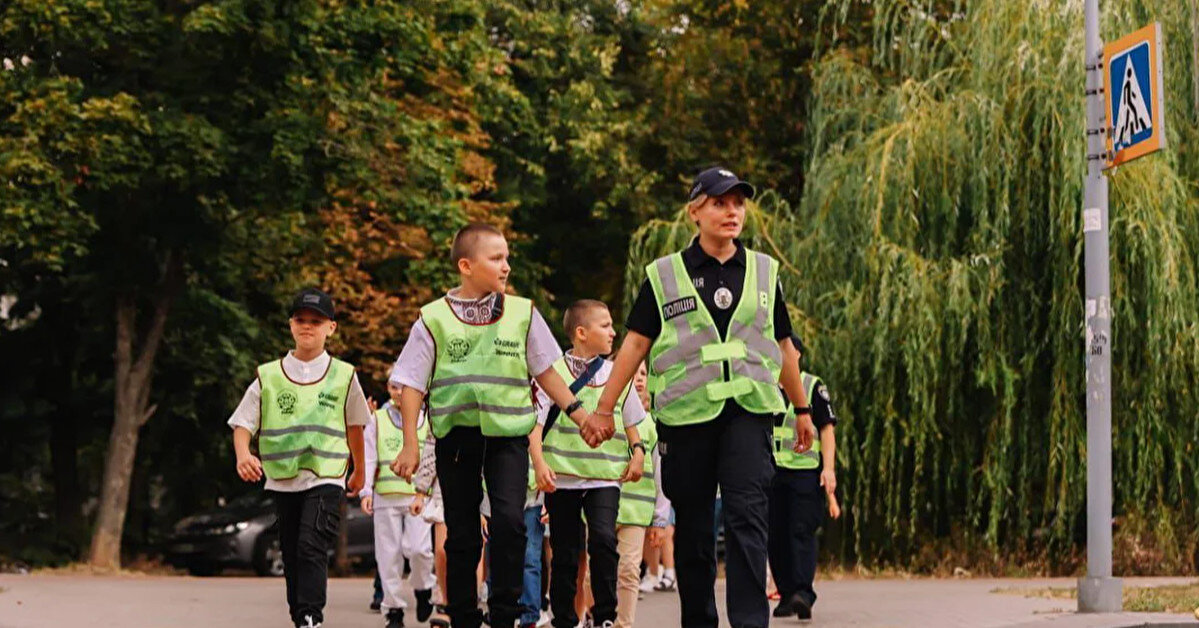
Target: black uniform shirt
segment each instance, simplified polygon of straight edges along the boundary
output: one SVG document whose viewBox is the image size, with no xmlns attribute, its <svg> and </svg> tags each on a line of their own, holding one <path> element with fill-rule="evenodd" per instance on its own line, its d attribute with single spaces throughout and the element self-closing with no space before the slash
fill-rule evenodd
<svg viewBox="0 0 1199 628">
<path fill-rule="evenodd" d="M 712 318 L 722 338 L 726 335 L 729 324 L 741 296 L 746 272 L 746 253 L 743 244 L 735 239 L 736 253 L 723 264 L 703 250 L 696 238 L 692 242 L 682 253 L 683 263 L 695 287 Z M 661 333 L 661 320 L 659 306 L 650 283 L 648 279 L 643 282 L 626 322 L 626 328 L 654 340 Z M 788 337 L 793 333 L 780 285 L 776 289 L 773 317 L 775 339 L 780 340 Z M 726 309 L 720 309 L 715 302 L 715 292 L 722 287 L 728 288 L 734 296 L 734 302 Z M 720 417 L 729 416 L 746 412 L 732 399 L 726 401 Z"/>
</svg>

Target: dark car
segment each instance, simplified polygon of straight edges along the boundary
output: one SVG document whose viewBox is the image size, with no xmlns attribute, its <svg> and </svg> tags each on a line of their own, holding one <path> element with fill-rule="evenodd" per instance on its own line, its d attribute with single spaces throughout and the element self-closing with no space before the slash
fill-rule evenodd
<svg viewBox="0 0 1199 628">
<path fill-rule="evenodd" d="M 283 566 L 278 537 L 274 504 L 269 494 L 257 492 L 239 497 L 218 508 L 187 517 L 179 521 L 165 544 L 164 554 L 168 563 L 199 576 L 215 575 L 225 568 L 252 568 L 259 576 L 283 576 Z M 356 498 L 347 503 L 348 554 L 352 558 L 373 564 L 374 557 L 372 518 L 361 512 Z"/>
</svg>

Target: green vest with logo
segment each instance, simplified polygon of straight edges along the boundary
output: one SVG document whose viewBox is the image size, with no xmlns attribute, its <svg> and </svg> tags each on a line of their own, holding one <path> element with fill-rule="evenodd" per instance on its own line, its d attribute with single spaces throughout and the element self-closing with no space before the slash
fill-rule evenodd
<svg viewBox="0 0 1199 628">
<path fill-rule="evenodd" d="M 532 318 L 532 301 L 523 298 L 505 295 L 501 317 L 490 324 L 470 324 L 457 317 L 444 297 L 421 308 L 421 319 L 433 338 L 435 345 L 435 361 L 428 391 L 428 415 L 435 437 L 442 438 L 455 426 L 478 427 L 485 436 L 526 436 L 536 423 L 526 357 L 526 341 Z"/>
<path fill-rule="evenodd" d="M 375 414 L 377 465 L 374 484 L 374 493 L 385 495 L 414 495 L 417 491 L 412 484 L 393 473 L 389 465 L 398 455 L 402 448 L 404 440 L 402 428 L 396 426 L 390 414 L 389 407 L 378 408 Z M 428 420 L 417 428 L 418 443 L 423 443 L 428 434 Z"/>
<path fill-rule="evenodd" d="M 647 451 L 645 458 L 642 478 L 636 482 L 627 482 L 622 484 L 617 521 L 617 525 L 625 525 L 647 527 L 653 523 L 654 510 L 656 501 L 656 481 L 652 455 L 657 444 L 658 438 L 655 421 L 649 416 L 638 425 L 638 431 Z"/>
<path fill-rule="evenodd" d="M 258 435 L 260 459 L 266 476 L 274 481 L 295 478 L 301 470 L 307 470 L 322 478 L 340 477 L 345 474 L 349 459 L 349 449 L 346 434 L 346 402 L 355 367 L 332 357 L 327 371 L 319 381 L 301 385 L 291 380 L 284 371 L 281 359 L 260 365 L 257 370 L 261 391 L 261 423 Z"/>
<path fill-rule="evenodd" d="M 814 438 L 811 448 L 803 453 L 797 453 L 792 449 L 795 443 L 795 436 L 796 416 L 792 407 L 788 404 L 783 425 L 773 427 L 774 457 L 776 465 L 781 468 L 795 470 L 814 470 L 820 467 L 821 461 L 821 445 L 818 432 Z M 803 371 L 802 376 L 802 383 L 811 406 L 817 387 L 823 381 L 817 376 Z"/>
<path fill-rule="evenodd" d="M 622 413 L 625 400 L 632 388 L 627 384 L 614 410 L 613 421 L 618 428 L 614 436 L 595 449 L 588 446 L 581 436 L 578 426 L 565 416 L 560 416 L 544 438 L 542 448 L 546 463 L 556 473 L 597 480 L 620 480 L 629 459 L 627 436 L 623 432 L 624 426 Z M 589 383 L 578 392 L 577 397 L 588 411 L 592 411 L 597 407 L 603 388 Z M 573 382 L 575 378 L 566 364 L 565 359 L 561 358 L 552 366 L 565 382 Z"/>
<path fill-rule="evenodd" d="M 648 387 L 653 396 L 653 413 L 657 420 L 670 427 L 711 421 L 719 414 L 727 400 L 732 399 L 749 412 L 763 414 L 779 414 L 785 407 L 778 388 L 782 356 L 774 331 L 773 316 L 779 263 L 770 256 L 747 249 L 744 286 L 726 333 L 722 338 L 707 308 L 692 283 L 679 253 L 660 258 L 645 268 L 659 307 L 662 331 L 650 349 Z"/>
</svg>

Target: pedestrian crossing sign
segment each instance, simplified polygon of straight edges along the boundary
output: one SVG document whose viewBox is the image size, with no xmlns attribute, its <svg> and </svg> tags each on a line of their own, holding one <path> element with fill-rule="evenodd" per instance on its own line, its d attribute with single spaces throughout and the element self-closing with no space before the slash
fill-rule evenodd
<svg viewBox="0 0 1199 628">
<path fill-rule="evenodd" d="M 1107 167 L 1113 167 L 1164 148 L 1166 144 L 1160 24 L 1154 23 L 1104 46 L 1104 70 L 1108 136 L 1107 141 L 1108 154 Z"/>
</svg>

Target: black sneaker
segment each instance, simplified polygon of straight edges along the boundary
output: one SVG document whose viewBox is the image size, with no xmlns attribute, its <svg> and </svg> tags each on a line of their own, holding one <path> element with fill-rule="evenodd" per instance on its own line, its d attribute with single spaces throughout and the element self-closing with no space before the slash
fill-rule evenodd
<svg viewBox="0 0 1199 628">
<path fill-rule="evenodd" d="M 423 623 L 427 621 L 432 614 L 434 609 L 431 600 L 432 591 L 427 589 L 425 590 L 418 590 L 414 591 L 414 595 L 416 602 L 416 617 L 419 623 Z"/>
<path fill-rule="evenodd" d="M 389 609 L 386 615 L 386 621 L 385 628 L 404 628 L 404 614 L 402 609 Z"/>
<path fill-rule="evenodd" d="M 450 628 L 451 624 L 448 614 L 444 605 L 437 605 L 435 609 L 435 614 L 429 619 L 429 625 L 435 628 Z"/>
<path fill-rule="evenodd" d="M 803 620 L 810 620 L 812 617 L 812 604 L 805 599 L 798 593 L 792 596 L 792 606 L 798 619 Z"/>
<path fill-rule="evenodd" d="M 777 618 L 783 618 L 790 617 L 796 614 L 795 606 L 791 599 L 781 599 L 772 613 L 772 617 Z"/>
<path fill-rule="evenodd" d="M 381 598 L 377 599 L 372 599 L 371 603 L 370 603 L 369 607 L 372 612 L 380 612 L 381 608 Z"/>
</svg>

